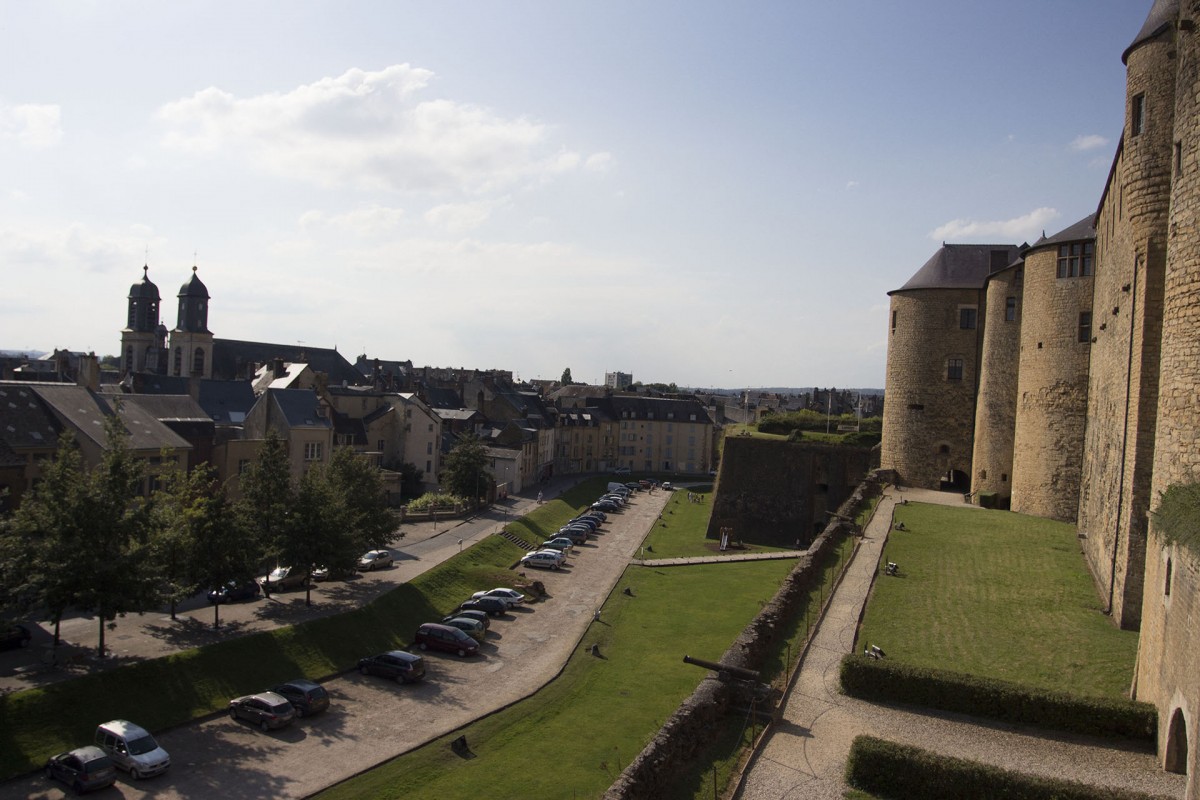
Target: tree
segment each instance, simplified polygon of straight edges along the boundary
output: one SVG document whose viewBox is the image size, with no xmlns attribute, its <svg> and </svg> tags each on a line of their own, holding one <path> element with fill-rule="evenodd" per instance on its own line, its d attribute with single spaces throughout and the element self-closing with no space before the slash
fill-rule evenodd
<svg viewBox="0 0 1200 800">
<path fill-rule="evenodd" d="M 144 465 L 128 449 L 128 435 L 121 421 L 119 408 L 105 420 L 106 446 L 100 465 L 85 476 L 81 531 L 85 545 L 79 553 L 86 553 L 86 575 L 77 592 L 75 605 L 79 610 L 95 613 L 99 627 L 98 655 L 105 655 L 105 627 L 119 616 L 152 608 L 157 600 L 154 576 L 147 571 L 148 556 L 149 510 L 141 491 Z"/>
<path fill-rule="evenodd" d="M 379 471 L 364 458 L 348 448 L 338 448 L 334 452 L 326 471 L 326 478 L 334 495 L 338 498 L 345 518 L 342 523 L 346 529 L 352 532 L 359 545 L 360 551 L 387 547 L 397 536 L 397 520 L 387 506 L 386 497 Z"/>
<path fill-rule="evenodd" d="M 295 569 L 303 569 L 309 575 L 317 565 L 325 565 L 332 569 L 343 569 L 354 564 L 359 553 L 356 538 L 346 524 L 348 516 L 344 500 L 335 490 L 328 469 L 313 468 L 305 472 L 295 490 L 295 513 L 289 518 L 281 545 L 280 555 L 284 561 Z M 305 580 L 306 604 L 311 606 L 311 580 Z"/>
<path fill-rule="evenodd" d="M 563 370 L 560 382 L 564 386 L 572 384 L 572 376 L 571 369 L 568 367 Z"/>
<path fill-rule="evenodd" d="M 468 436 L 461 439 L 446 457 L 443 478 L 444 488 L 454 495 L 466 498 L 480 498 L 491 484 L 491 477 L 485 468 L 487 460 L 486 451 L 481 440 L 475 436 Z"/>
<path fill-rule="evenodd" d="M 401 494 L 406 497 L 416 497 L 423 493 L 423 481 L 424 473 L 415 464 L 408 462 L 404 462 L 399 465 L 399 471 L 401 475 Z"/>
<path fill-rule="evenodd" d="M 25 497 L 13 516 L 5 521 L 0 538 L 5 599 L 13 610 L 25 612 L 32 608 L 44 608 L 54 624 L 54 646 L 59 644 L 61 619 L 67 610 L 75 605 L 81 584 L 87 577 L 87 570 L 67 568 L 83 549 L 82 532 L 86 482 L 82 458 L 77 445 L 69 434 L 65 434 L 60 440 L 53 460 L 44 468 L 41 479 Z"/>
<path fill-rule="evenodd" d="M 256 458 L 247 468 L 241 478 L 241 497 L 235 505 L 238 526 L 254 543 L 261 559 L 270 562 L 279 560 L 290 515 L 295 504 L 286 450 L 283 441 L 274 430 L 269 430 Z M 269 587 L 264 584 L 264 592 L 269 592 Z"/>
</svg>

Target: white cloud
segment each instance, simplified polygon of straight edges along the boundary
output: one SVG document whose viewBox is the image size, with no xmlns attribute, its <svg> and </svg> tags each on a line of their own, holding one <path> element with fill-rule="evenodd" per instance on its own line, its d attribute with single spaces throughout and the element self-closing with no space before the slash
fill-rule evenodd
<svg viewBox="0 0 1200 800">
<path fill-rule="evenodd" d="M 860 182 L 856 180 L 851 180 L 846 183 L 845 190 L 853 190 L 859 187 Z"/>
<path fill-rule="evenodd" d="M 157 117 L 166 128 L 164 146 L 189 153 L 235 153 L 253 166 L 322 185 L 378 189 L 481 193 L 579 168 L 584 156 L 551 144 L 551 127 L 522 117 L 508 118 L 480 106 L 443 99 L 420 99 L 416 96 L 428 87 L 434 73 L 402 63 L 374 72 L 357 69 L 286 92 L 239 98 L 214 86 L 161 107 Z"/>
<path fill-rule="evenodd" d="M 1100 135 L 1093 134 L 1091 135 L 1079 135 L 1069 144 L 1069 148 L 1074 151 L 1086 151 L 1093 150 L 1107 146 L 1109 142 L 1107 138 Z"/>
<path fill-rule="evenodd" d="M 318 210 L 308 211 L 300 217 L 298 222 L 301 228 L 329 228 L 362 236 L 376 235 L 389 232 L 397 228 L 404 219 L 405 214 L 404 209 L 375 205 L 339 214 L 330 215 Z"/>
<path fill-rule="evenodd" d="M 1061 215 L 1056 209 L 1043 207 L 1016 218 L 1006 220 L 980 221 L 965 219 L 952 220 L 936 228 L 928 234 L 930 239 L 937 241 L 945 241 L 972 238 L 988 238 L 1006 241 L 1030 240 L 1036 238 L 1050 223 Z"/>
<path fill-rule="evenodd" d="M 431 225 L 442 229 L 451 234 L 461 234 L 478 227 L 488 220 L 493 209 L 499 204 L 491 201 L 478 201 L 474 202 L 438 205 L 426 212 L 424 216 L 425 221 Z"/>
<path fill-rule="evenodd" d="M 588 156 L 584 163 L 584 169 L 593 172 L 603 172 L 607 171 L 613 167 L 615 160 L 611 153 L 605 152 L 599 152 Z"/>
<path fill-rule="evenodd" d="M 0 141 L 15 141 L 21 146 L 33 149 L 42 149 L 54 146 L 61 140 L 63 133 L 61 126 L 61 108 L 57 105 L 38 105 L 30 104 L 11 106 L 0 104 Z"/>
</svg>

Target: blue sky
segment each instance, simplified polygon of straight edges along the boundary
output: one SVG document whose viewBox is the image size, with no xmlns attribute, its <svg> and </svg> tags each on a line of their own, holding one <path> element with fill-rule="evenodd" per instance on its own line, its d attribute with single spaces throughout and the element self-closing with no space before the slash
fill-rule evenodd
<svg viewBox="0 0 1200 800">
<path fill-rule="evenodd" d="M 606 370 L 696 387 L 883 386 L 888 290 L 900 287 L 944 242 L 1023 242 L 1066 227 L 1095 210 L 1122 126 L 1125 76 L 1120 57 L 1148 14 L 1151 0 L 1055 0 L 1051 2 L 423 2 L 0 2 L 0 348 L 118 350 L 127 292 L 145 262 L 163 294 L 164 323 L 175 325 L 175 295 L 195 263 L 211 294 L 210 328 L 218 337 L 307 344 L 429 365 L 511 369 L 521 378 L 556 378 L 569 366 L 576 380 L 601 381 Z"/>
</svg>

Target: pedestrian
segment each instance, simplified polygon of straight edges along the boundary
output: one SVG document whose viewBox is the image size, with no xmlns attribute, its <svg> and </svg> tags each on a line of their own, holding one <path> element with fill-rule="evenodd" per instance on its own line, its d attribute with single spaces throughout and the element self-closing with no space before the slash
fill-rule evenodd
<svg viewBox="0 0 1200 800">
<path fill-rule="evenodd" d="M 536 501 L 538 505 L 542 504 L 543 500 L 543 493 L 539 490 Z"/>
</svg>

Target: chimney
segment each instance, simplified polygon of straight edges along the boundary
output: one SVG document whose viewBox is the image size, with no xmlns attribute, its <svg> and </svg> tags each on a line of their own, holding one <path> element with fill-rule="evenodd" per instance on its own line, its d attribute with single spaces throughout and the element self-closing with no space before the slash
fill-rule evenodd
<svg viewBox="0 0 1200 800">
<path fill-rule="evenodd" d="M 285 372 L 283 359 L 277 356 L 274 360 L 272 370 L 274 377 L 278 378 L 284 376 Z"/>
<path fill-rule="evenodd" d="M 88 354 L 79 356 L 78 365 L 77 381 L 78 385 L 82 386 L 92 391 L 98 391 L 100 386 L 100 372 L 98 359 L 94 352 Z"/>
</svg>

